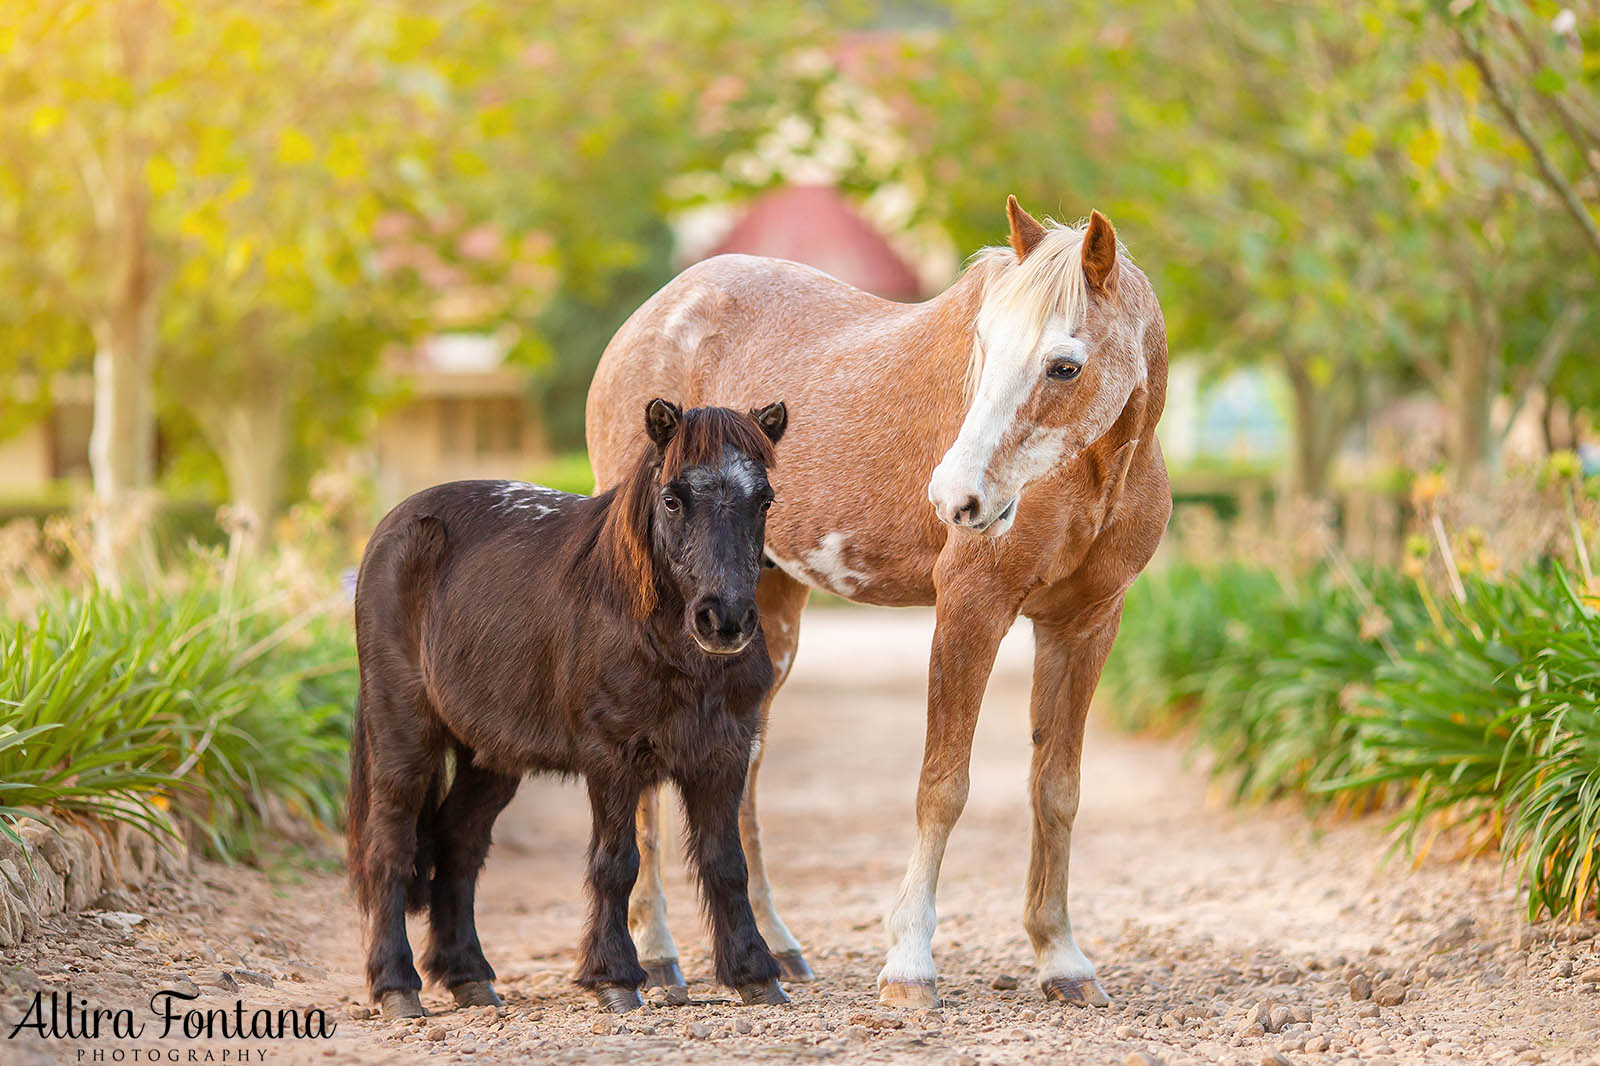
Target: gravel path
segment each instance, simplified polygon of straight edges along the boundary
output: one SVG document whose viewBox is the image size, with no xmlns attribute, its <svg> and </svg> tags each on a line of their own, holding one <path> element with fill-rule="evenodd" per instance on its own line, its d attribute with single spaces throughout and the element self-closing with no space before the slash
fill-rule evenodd
<svg viewBox="0 0 1600 1066">
<path fill-rule="evenodd" d="M 932 625 L 930 613 L 821 609 L 810 611 L 795 674 L 777 707 L 762 789 L 764 826 L 780 907 L 822 979 L 791 988 L 790 1008 L 735 1008 L 713 983 L 696 905 L 676 853 L 669 855 L 674 930 L 697 1003 L 679 1008 L 651 1005 L 620 1020 L 600 1014 L 568 980 L 583 910 L 580 882 L 587 816 L 577 787 L 532 781 L 502 820 L 480 894 L 479 927 L 508 1008 L 452 1011 L 442 991 L 423 992 L 434 1017 L 401 1024 L 369 1018 L 361 1002 L 358 923 L 332 865 L 264 874 L 202 864 L 193 881 L 104 902 L 134 918 L 86 914 L 52 920 L 43 937 L 0 955 L 0 1063 L 167 1062 L 700 1062 L 785 1061 L 983 1063 L 1206 1063 L 1595 1062 L 1600 1041 L 1600 950 L 1593 927 L 1526 926 L 1495 862 L 1388 862 L 1379 822 L 1315 829 L 1293 809 L 1226 809 L 1170 746 L 1093 731 L 1089 742 L 1073 867 L 1074 925 L 1114 1004 L 1103 1011 L 1051 1009 L 1031 985 L 1031 955 L 1020 926 L 1028 826 L 1025 803 L 1028 642 L 1024 627 L 1005 643 L 977 736 L 971 803 L 952 840 L 940 891 L 941 1009 L 900 1014 L 877 1007 L 874 983 L 883 943 L 879 922 L 896 886 L 913 833 L 912 801 L 922 739 L 924 658 Z M 195 1007 L 244 1011 L 321 1008 L 338 1029 L 330 1039 L 162 1039 L 148 999 L 159 988 L 200 994 Z M 142 1035 L 52 1039 L 28 1028 L 5 1040 L 39 996 L 46 1017 L 68 990 L 95 1008 L 131 1006 Z"/>
</svg>

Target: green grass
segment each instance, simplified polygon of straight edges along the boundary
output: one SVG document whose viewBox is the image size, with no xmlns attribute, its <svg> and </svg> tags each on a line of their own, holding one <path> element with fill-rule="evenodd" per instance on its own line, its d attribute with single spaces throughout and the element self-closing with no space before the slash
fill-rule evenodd
<svg viewBox="0 0 1600 1066">
<path fill-rule="evenodd" d="M 558 454 L 536 465 L 526 476 L 528 481 L 562 491 L 588 495 L 594 492 L 594 475 L 585 452 L 578 451 Z"/>
<path fill-rule="evenodd" d="M 1506 862 L 1516 864 L 1530 915 L 1600 915 L 1600 612 L 1558 565 L 1536 569 L 1502 582 L 1468 578 L 1460 601 L 1394 572 L 1321 571 L 1284 581 L 1266 568 L 1237 563 L 1211 567 L 1177 564 L 1142 576 L 1129 593 L 1123 628 L 1102 684 L 1103 703 L 1121 726 L 1138 729 L 1183 730 L 1239 801 L 1290 795 L 1347 810 L 1390 809 L 1406 846 L 1426 851 L 1437 834 L 1463 826 L 1501 845 Z"/>
<path fill-rule="evenodd" d="M 224 607 L 217 582 L 197 579 L 178 592 L 152 589 L 117 595 L 100 588 L 54 605 L 31 621 L 0 633 L 0 830 L 14 836 L 13 820 L 26 808 L 87 812 L 160 830 L 164 810 L 187 822 L 214 854 L 234 858 L 252 853 L 269 804 L 279 803 L 290 813 L 331 825 L 337 818 L 344 781 L 348 723 L 354 698 L 355 666 L 348 623 L 325 614 L 287 616 L 266 606 L 236 610 Z"/>
</svg>

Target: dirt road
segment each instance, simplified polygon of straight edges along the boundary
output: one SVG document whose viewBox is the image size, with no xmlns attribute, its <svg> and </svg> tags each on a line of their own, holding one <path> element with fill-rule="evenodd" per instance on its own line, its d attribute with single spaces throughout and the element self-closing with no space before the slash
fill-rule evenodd
<svg viewBox="0 0 1600 1066">
<path fill-rule="evenodd" d="M 1026 812 L 1028 633 L 1020 628 L 1005 644 L 977 734 L 970 805 L 952 840 L 941 886 L 938 958 L 943 1009 L 903 1014 L 877 1008 L 874 981 L 884 945 L 880 925 L 908 854 L 923 715 L 923 674 L 931 614 L 833 609 L 810 611 L 794 676 L 778 704 L 761 791 L 765 833 L 780 908 L 822 979 L 792 988 L 790 1008 L 738 1008 L 713 984 L 694 898 L 675 853 L 669 857 L 673 923 L 693 995 L 714 1001 L 605 1017 L 568 980 L 583 912 L 580 880 L 588 817 L 577 787 L 531 782 L 502 820 L 480 894 L 479 927 L 508 1008 L 452 1011 L 442 991 L 423 992 L 434 1017 L 401 1024 L 364 1017 L 357 922 L 335 871 L 260 874 L 202 865 L 192 883 L 158 888 L 117 905 L 143 919 L 57 918 L 41 938 L 0 956 L 0 1063 L 186 1061 L 379 1063 L 416 1061 L 693 1062 L 784 1061 L 984 1063 L 1593 1062 L 1600 1042 L 1600 950 L 1594 930 L 1521 926 L 1515 897 L 1494 863 L 1382 864 L 1384 839 L 1374 823 L 1315 831 L 1296 811 L 1225 809 L 1171 747 L 1096 731 L 1089 740 L 1073 865 L 1073 923 L 1114 1004 L 1102 1011 L 1049 1008 L 1031 984 L 1031 955 L 1020 926 L 1028 825 Z M 148 1001 L 161 988 L 201 994 L 194 1007 L 235 1009 L 321 1008 L 338 1027 L 330 1039 L 163 1038 Z M 141 1036 L 49 1039 L 15 1024 L 69 991 L 92 1007 L 132 1006 Z"/>
</svg>

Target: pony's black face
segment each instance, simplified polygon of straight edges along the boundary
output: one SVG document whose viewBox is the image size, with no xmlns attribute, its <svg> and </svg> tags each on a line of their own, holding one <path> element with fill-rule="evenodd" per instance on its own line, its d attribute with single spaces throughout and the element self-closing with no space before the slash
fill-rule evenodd
<svg viewBox="0 0 1600 1066">
<path fill-rule="evenodd" d="M 683 454 L 702 459 L 659 479 L 651 524 L 652 548 L 659 572 L 677 587 L 685 606 L 685 630 L 704 651 L 724 656 L 742 652 L 757 633 L 759 618 L 755 593 L 760 574 L 767 513 L 774 499 L 764 460 L 736 444 L 739 434 L 718 434 L 722 441 L 710 456 L 693 441 L 682 440 Z M 786 417 L 781 403 L 744 415 L 718 410 L 717 416 L 745 421 L 745 427 L 775 443 L 785 429 Z M 708 411 L 688 411 L 682 433 L 703 431 L 696 416 Z M 650 431 L 664 451 L 675 427 L 658 437 L 658 425 L 651 423 Z M 657 400 L 650 411 L 671 419 L 666 411 L 657 412 Z"/>
</svg>

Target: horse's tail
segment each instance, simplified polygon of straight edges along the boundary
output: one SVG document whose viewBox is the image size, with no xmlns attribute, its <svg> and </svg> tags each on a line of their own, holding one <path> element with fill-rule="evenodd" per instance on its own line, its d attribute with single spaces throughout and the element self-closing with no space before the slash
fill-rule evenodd
<svg viewBox="0 0 1600 1066">
<path fill-rule="evenodd" d="M 413 913 L 426 909 L 431 898 L 430 885 L 439 833 L 439 820 L 438 816 L 443 766 L 439 766 L 432 772 L 422 806 L 417 816 L 415 863 L 406 891 L 406 909 Z"/>
<path fill-rule="evenodd" d="M 363 909 L 368 908 L 371 902 L 369 890 L 367 828 L 370 808 L 366 718 L 363 712 L 363 701 L 359 694 L 351 734 L 349 786 L 346 808 L 346 865 L 347 875 Z"/>
</svg>

